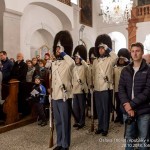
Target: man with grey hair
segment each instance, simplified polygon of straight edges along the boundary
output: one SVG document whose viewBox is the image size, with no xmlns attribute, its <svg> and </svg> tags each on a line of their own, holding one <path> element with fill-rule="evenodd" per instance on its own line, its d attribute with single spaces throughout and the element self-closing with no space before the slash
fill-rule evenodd
<svg viewBox="0 0 150 150">
<path fill-rule="evenodd" d="M 11 79 L 16 79 L 20 81 L 21 82 L 25 82 L 26 80 L 26 76 L 28 68 L 26 63 L 24 61 L 24 57 L 22 53 L 18 53 L 17 56 L 16 60 L 17 58 L 17 60 L 14 65 L 11 72 Z"/>
<path fill-rule="evenodd" d="M 18 53 L 17 56 L 16 60 L 17 58 L 17 60 L 14 65 L 11 72 L 11 79 L 16 79 L 20 81 L 19 86 L 18 101 L 18 109 L 19 113 L 20 113 L 24 116 L 28 115 L 29 113 L 29 108 L 28 104 L 25 99 L 26 99 L 26 93 L 25 95 L 26 87 L 26 75 L 28 70 L 28 66 L 27 65 L 24 61 L 24 57 L 22 53 Z"/>
</svg>

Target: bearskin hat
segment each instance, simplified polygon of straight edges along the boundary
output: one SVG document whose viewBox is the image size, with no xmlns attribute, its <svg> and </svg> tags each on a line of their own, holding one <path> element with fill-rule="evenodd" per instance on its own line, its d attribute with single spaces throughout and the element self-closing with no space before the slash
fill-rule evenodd
<svg viewBox="0 0 150 150">
<path fill-rule="evenodd" d="M 121 48 L 118 52 L 118 57 L 124 57 L 128 59 L 129 60 L 130 60 L 130 56 L 131 58 L 129 50 L 125 48 Z"/>
<path fill-rule="evenodd" d="M 96 56 L 95 51 L 95 47 L 91 47 L 89 50 L 89 59 L 91 63 L 91 55 L 93 54 L 95 58 Z"/>
<path fill-rule="evenodd" d="M 72 55 L 73 43 L 72 37 L 70 33 L 68 32 L 70 31 L 63 30 L 65 31 L 61 31 L 57 33 L 54 39 L 53 49 L 53 53 L 56 58 L 56 50 L 58 42 L 60 42 L 60 44 L 64 47 L 64 51 L 67 55 L 71 56 Z"/>
<path fill-rule="evenodd" d="M 112 49 L 112 41 L 109 35 L 105 34 L 103 34 L 99 35 L 96 39 L 95 44 L 95 53 L 98 58 L 99 56 L 99 45 L 101 44 L 105 44 L 109 47 L 108 48 Z M 107 51 L 106 50 L 106 52 L 107 52 Z"/>
<path fill-rule="evenodd" d="M 80 45 L 76 46 L 73 53 L 74 58 L 76 54 L 79 54 L 81 58 L 85 60 L 86 62 L 87 60 L 87 50 L 85 46 L 83 45 Z"/>
</svg>

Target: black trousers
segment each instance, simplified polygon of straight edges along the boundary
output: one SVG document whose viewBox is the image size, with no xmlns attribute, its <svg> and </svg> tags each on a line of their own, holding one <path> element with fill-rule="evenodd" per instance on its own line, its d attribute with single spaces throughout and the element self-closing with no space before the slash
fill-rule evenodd
<svg viewBox="0 0 150 150">
<path fill-rule="evenodd" d="M 80 123 L 78 124 L 83 125 L 85 124 L 85 114 L 86 100 L 85 94 L 74 94 L 73 101 L 73 111 L 75 116 L 77 120 L 76 119 L 76 123 Z"/>
<path fill-rule="evenodd" d="M 120 105 L 121 104 L 120 101 L 118 94 L 118 92 L 115 92 L 115 96 L 116 104 L 116 111 L 117 117 L 115 117 L 121 121 L 123 121 L 123 114 L 121 110 Z"/>
<path fill-rule="evenodd" d="M 96 107 L 98 118 L 98 129 L 101 130 L 108 131 L 109 127 L 110 113 L 111 99 L 110 101 L 109 95 L 110 97 L 109 93 L 110 94 L 108 90 L 106 91 L 95 91 L 95 95 L 94 93 L 95 99 Z"/>
<path fill-rule="evenodd" d="M 46 117 L 44 109 L 44 105 L 40 103 L 35 103 L 35 109 L 38 116 L 39 116 L 39 120 L 42 120 L 44 123 L 46 121 Z"/>
</svg>

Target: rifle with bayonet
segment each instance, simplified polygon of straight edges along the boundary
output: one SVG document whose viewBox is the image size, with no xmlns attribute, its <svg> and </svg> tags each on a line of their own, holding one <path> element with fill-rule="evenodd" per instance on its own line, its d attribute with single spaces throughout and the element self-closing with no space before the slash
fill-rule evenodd
<svg viewBox="0 0 150 150">
<path fill-rule="evenodd" d="M 49 104 L 50 102 L 49 111 L 49 116 L 50 116 L 49 120 L 50 124 L 49 123 L 50 127 L 50 135 L 49 148 L 52 148 L 54 146 L 53 139 L 53 134 L 54 128 L 53 117 L 52 104 L 52 99 L 50 94 L 49 97 Z"/>
<path fill-rule="evenodd" d="M 51 66 L 49 82 L 50 85 L 48 86 L 50 87 L 49 92 L 49 118 L 50 132 L 49 149 L 50 148 L 52 148 L 54 146 L 53 135 L 54 128 L 53 115 L 52 98 L 52 66 Z"/>
<path fill-rule="evenodd" d="M 94 88 L 93 81 L 93 77 L 92 68 L 91 70 L 91 82 L 92 84 L 90 88 L 91 98 L 91 123 L 90 132 L 94 132 L 94 98 L 93 94 Z"/>
</svg>

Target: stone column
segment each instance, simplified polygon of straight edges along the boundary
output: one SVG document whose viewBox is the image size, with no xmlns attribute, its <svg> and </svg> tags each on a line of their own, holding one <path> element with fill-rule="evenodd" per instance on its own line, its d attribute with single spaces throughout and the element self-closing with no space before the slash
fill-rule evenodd
<svg viewBox="0 0 150 150">
<path fill-rule="evenodd" d="M 129 21 L 128 27 L 127 31 L 128 29 L 128 47 L 129 51 L 130 49 L 131 44 L 136 42 L 136 30 L 137 32 L 136 22 L 132 21 Z"/>
<path fill-rule="evenodd" d="M 20 23 L 22 14 L 21 13 L 10 10 L 4 12 L 3 21 L 3 50 L 7 51 L 9 59 L 11 57 L 12 57 L 16 59 L 16 55 L 19 51 L 20 53 Z"/>
<path fill-rule="evenodd" d="M 3 14 L 4 13 L 0 12 L 0 51 L 3 50 Z"/>
</svg>

